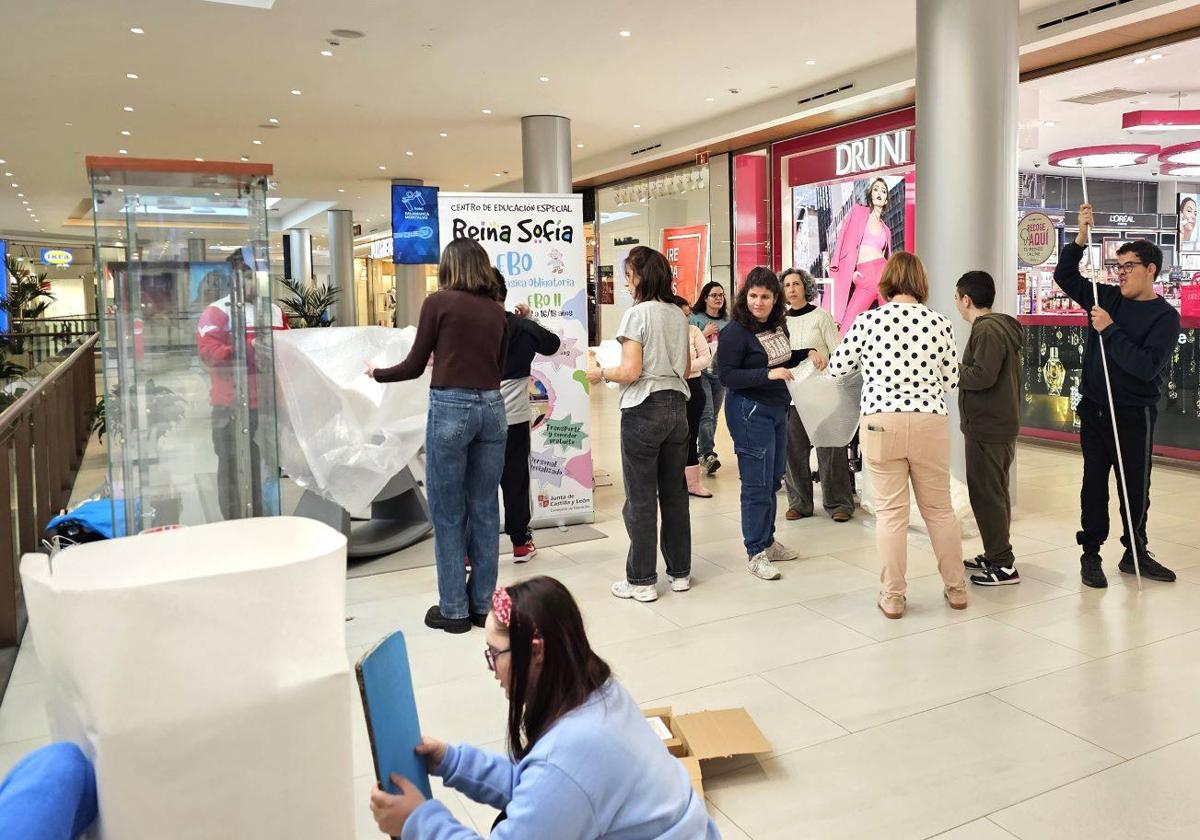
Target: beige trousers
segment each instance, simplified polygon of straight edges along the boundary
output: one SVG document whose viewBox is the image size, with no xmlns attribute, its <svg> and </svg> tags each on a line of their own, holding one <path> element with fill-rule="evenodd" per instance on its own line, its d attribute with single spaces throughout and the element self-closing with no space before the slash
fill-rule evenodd
<svg viewBox="0 0 1200 840">
<path fill-rule="evenodd" d="M 962 588 L 965 583 L 960 525 L 951 504 L 949 462 L 949 420 L 943 414 L 913 413 L 881 413 L 863 416 L 860 427 L 860 439 L 863 457 L 870 476 L 876 507 L 877 545 L 882 566 L 881 581 L 883 594 L 906 594 L 907 540 L 910 507 L 909 492 L 910 479 L 919 509 L 927 527 L 943 580 L 947 587 Z"/>
</svg>

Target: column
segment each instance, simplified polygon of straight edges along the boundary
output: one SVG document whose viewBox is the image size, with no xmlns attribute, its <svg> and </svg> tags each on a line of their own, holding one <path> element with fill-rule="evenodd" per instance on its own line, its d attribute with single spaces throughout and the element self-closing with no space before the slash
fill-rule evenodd
<svg viewBox="0 0 1200 840">
<path fill-rule="evenodd" d="M 399 328 L 411 325 L 416 325 L 422 304 L 426 296 L 426 268 L 422 265 L 395 264 L 393 267 L 395 284 L 396 307 L 394 315 L 394 325 Z M 391 183 L 395 185 L 420 186 L 425 185 L 422 179 L 393 179 Z M 447 242 L 440 245 L 444 248 Z"/>
<path fill-rule="evenodd" d="M 290 265 L 290 279 L 306 285 L 313 281 L 311 232 L 307 229 L 294 229 L 287 230 Z"/>
<path fill-rule="evenodd" d="M 189 238 L 187 241 L 187 257 L 189 262 L 204 262 L 207 258 L 206 240 L 199 238 Z"/>
<path fill-rule="evenodd" d="M 916 250 L 928 269 L 931 287 L 929 305 L 952 319 L 962 348 L 969 330 L 954 308 L 954 289 L 958 278 L 969 269 L 987 270 L 997 281 L 996 311 L 1014 313 L 1016 270 L 1018 47 L 1018 0 L 917 0 Z M 952 452 L 951 471 L 962 480 L 964 460 L 956 400 L 951 403 Z"/>
<path fill-rule="evenodd" d="M 330 269 L 329 286 L 339 290 L 338 302 L 334 308 L 335 326 L 357 326 L 357 300 L 354 273 L 354 252 L 352 210 L 328 210 L 327 217 Z"/>
<path fill-rule="evenodd" d="M 561 116 L 545 115 L 522 116 L 521 126 L 522 130 L 523 184 L 526 193 L 551 193 L 568 194 L 573 191 L 572 175 L 570 119 Z"/>
</svg>

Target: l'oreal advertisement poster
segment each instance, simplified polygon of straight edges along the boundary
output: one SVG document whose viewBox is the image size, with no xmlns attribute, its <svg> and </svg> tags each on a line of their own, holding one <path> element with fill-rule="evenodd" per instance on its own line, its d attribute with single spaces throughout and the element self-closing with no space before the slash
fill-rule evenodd
<svg viewBox="0 0 1200 840">
<path fill-rule="evenodd" d="M 907 197 L 907 175 L 872 175 L 861 179 L 796 186 L 792 191 L 793 225 L 793 265 L 807 270 L 816 278 L 823 281 L 823 293 L 819 304 L 831 312 L 844 335 L 857 315 L 878 305 L 878 284 L 888 257 L 896 251 L 904 249 L 906 241 Z"/>
</svg>

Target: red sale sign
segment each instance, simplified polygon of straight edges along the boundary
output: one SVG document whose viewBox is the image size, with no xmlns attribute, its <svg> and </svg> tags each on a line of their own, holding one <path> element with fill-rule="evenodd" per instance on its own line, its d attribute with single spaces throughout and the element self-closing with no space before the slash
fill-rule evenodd
<svg viewBox="0 0 1200 840">
<path fill-rule="evenodd" d="M 704 282 L 707 253 L 707 224 L 691 225 L 692 226 L 664 228 L 662 234 L 662 251 L 666 257 L 671 269 L 675 293 L 690 303 L 694 303 Z"/>
</svg>

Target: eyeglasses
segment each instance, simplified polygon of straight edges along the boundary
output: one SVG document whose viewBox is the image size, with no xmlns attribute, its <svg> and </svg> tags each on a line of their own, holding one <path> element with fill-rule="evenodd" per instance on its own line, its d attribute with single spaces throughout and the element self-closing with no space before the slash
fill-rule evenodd
<svg viewBox="0 0 1200 840">
<path fill-rule="evenodd" d="M 1141 261 L 1130 261 L 1128 262 L 1122 262 L 1117 264 L 1116 268 L 1118 273 L 1127 273 L 1133 270 L 1137 266 L 1143 266 L 1148 265 Z"/>
<path fill-rule="evenodd" d="M 484 651 L 485 660 L 490 671 L 496 672 L 496 658 L 502 655 L 511 652 L 511 648 L 500 650 L 495 649 L 489 645 Z"/>
</svg>

